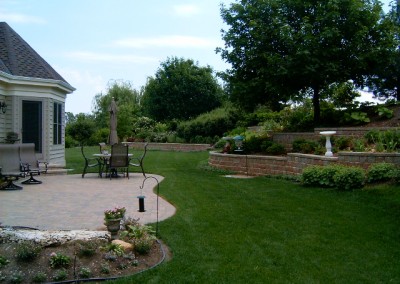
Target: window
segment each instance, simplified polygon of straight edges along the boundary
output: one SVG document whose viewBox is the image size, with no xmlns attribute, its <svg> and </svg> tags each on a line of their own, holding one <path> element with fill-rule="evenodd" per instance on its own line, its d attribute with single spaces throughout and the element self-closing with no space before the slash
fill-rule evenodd
<svg viewBox="0 0 400 284">
<path fill-rule="evenodd" d="M 53 144 L 62 144 L 62 104 L 60 103 L 54 103 L 53 114 Z"/>
</svg>

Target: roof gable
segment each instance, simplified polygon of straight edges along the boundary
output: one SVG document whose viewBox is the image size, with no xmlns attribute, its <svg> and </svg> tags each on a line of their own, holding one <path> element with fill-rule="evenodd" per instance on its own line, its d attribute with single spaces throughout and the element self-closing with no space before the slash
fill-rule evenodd
<svg viewBox="0 0 400 284">
<path fill-rule="evenodd" d="M 0 22 L 0 70 L 8 74 L 16 76 L 45 79 L 49 79 L 61 81 L 69 85 L 69 83 L 60 75 L 26 42 L 5 22 Z"/>
</svg>

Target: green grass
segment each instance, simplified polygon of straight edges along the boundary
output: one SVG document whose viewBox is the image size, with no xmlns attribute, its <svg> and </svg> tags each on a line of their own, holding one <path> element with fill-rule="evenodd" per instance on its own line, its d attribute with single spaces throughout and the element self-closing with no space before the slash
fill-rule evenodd
<svg viewBox="0 0 400 284">
<path fill-rule="evenodd" d="M 220 173 L 204 170 L 203 166 L 208 157 L 206 152 L 190 153 L 149 151 L 145 161 L 146 172 L 159 174 L 166 177 L 160 186 L 160 194 L 176 206 L 177 212 L 175 216 L 160 223 L 159 230 L 162 239 L 171 248 L 173 259 L 156 268 L 115 283 L 389 283 L 400 283 L 400 186 L 383 186 L 350 192 L 342 192 L 317 188 L 306 188 L 292 182 L 268 178 L 240 179 L 223 178 Z M 75 149 L 67 149 L 67 167 L 80 167 Z"/>
</svg>

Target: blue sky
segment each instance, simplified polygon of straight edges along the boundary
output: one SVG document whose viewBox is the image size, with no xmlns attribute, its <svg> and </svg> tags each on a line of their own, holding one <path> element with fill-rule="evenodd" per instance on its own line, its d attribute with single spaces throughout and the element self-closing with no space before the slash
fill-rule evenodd
<svg viewBox="0 0 400 284">
<path fill-rule="evenodd" d="M 68 96 L 66 102 L 66 111 L 76 113 L 90 113 L 92 109 L 92 100 L 95 95 L 105 91 L 110 80 L 121 80 L 130 81 L 136 90 L 145 85 L 147 78 L 154 75 L 161 63 L 169 57 L 176 56 L 197 61 L 200 66 L 210 65 L 217 71 L 222 71 L 229 67 L 215 51 L 215 47 L 224 47 L 220 32 L 224 25 L 220 15 L 220 2 L 229 5 L 233 0 L 78 0 L 0 0 L 0 21 L 5 21 L 61 75 L 77 90 Z M 387 6 L 390 0 L 381 1 Z"/>
</svg>

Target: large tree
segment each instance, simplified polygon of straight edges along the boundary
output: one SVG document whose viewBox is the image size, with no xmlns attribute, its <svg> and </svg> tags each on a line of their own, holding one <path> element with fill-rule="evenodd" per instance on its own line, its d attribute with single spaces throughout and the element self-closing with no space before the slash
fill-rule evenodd
<svg viewBox="0 0 400 284">
<path fill-rule="evenodd" d="M 186 119 L 195 117 L 200 114 L 211 110 L 219 106 L 223 91 L 214 75 L 211 66 L 201 67 L 192 60 L 174 57 L 162 62 L 154 77 L 148 78 L 141 103 L 145 114 L 158 121 L 166 121 L 174 119 Z"/>
<path fill-rule="evenodd" d="M 400 9 L 399 0 L 391 6 L 391 10 L 385 17 L 384 23 L 386 27 L 385 31 L 393 34 L 393 41 L 388 41 L 388 48 L 384 50 L 386 54 L 382 55 L 380 59 L 380 64 L 376 66 L 376 70 L 372 76 L 368 77 L 368 85 L 374 93 L 376 97 L 385 99 L 388 98 L 393 98 L 400 102 Z"/>
<path fill-rule="evenodd" d="M 314 107 L 314 122 L 318 124 L 320 117 L 320 92 L 334 83 L 341 83 L 352 79 L 357 85 L 362 85 L 366 76 L 370 75 L 379 61 L 383 45 L 387 43 L 387 33 L 383 30 L 382 19 L 383 13 L 379 0 L 240 0 L 227 7 L 221 6 L 221 16 L 230 29 L 221 31 L 226 48 L 217 48 L 223 59 L 232 64 L 232 68 L 225 73 L 225 77 L 228 81 L 232 98 L 250 109 L 260 103 L 267 103 L 276 108 L 282 102 L 286 102 L 292 97 L 302 93 L 311 93 Z"/>
</svg>

